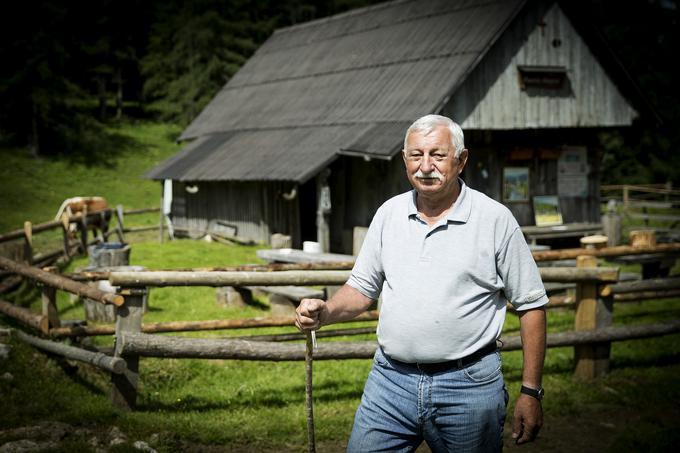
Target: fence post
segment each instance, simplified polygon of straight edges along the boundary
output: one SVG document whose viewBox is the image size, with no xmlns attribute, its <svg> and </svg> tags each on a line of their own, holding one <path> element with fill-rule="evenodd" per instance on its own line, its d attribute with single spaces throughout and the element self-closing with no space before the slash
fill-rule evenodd
<svg viewBox="0 0 680 453">
<path fill-rule="evenodd" d="M 114 357 L 121 357 L 125 360 L 127 368 L 125 372 L 120 374 L 112 374 L 112 402 L 115 407 L 128 411 L 134 409 L 136 402 L 139 371 L 139 356 L 127 354 L 122 356 L 122 347 L 120 339 L 124 333 L 137 333 L 141 332 L 143 309 L 143 299 L 147 292 L 146 288 L 121 288 L 120 293 L 124 295 L 126 303 L 116 308 L 116 327 L 114 353 Z"/>
<path fill-rule="evenodd" d="M 622 231 L 622 221 L 621 216 L 617 211 L 617 204 L 616 200 L 610 199 L 607 203 L 607 210 L 602 220 L 604 232 L 608 239 L 608 246 L 616 246 L 621 243 Z"/>
<path fill-rule="evenodd" d="M 82 252 L 86 257 L 88 254 L 87 228 L 87 218 L 88 214 L 87 205 L 85 205 L 81 214 L 82 215 L 79 226 L 80 226 L 81 242 Z"/>
<path fill-rule="evenodd" d="M 42 315 L 47 318 L 46 332 L 44 328 L 43 333 L 47 334 L 50 328 L 56 327 L 60 327 L 61 325 L 56 304 L 56 288 L 43 283 L 42 290 Z M 45 272 L 56 273 L 57 267 L 51 266 L 43 269 Z"/>
<path fill-rule="evenodd" d="M 24 240 L 23 259 L 25 263 L 29 265 L 32 264 L 33 259 L 32 224 L 30 221 L 24 221 Z"/>
<path fill-rule="evenodd" d="M 118 204 L 115 210 L 117 221 L 117 225 L 116 232 L 120 243 L 124 242 L 124 209 L 122 205 Z"/>
<path fill-rule="evenodd" d="M 65 211 L 61 216 L 60 221 L 61 219 L 63 233 L 64 251 L 66 257 L 70 259 L 70 240 L 69 235 L 70 219 L 68 214 Z"/>
<path fill-rule="evenodd" d="M 599 294 L 597 282 L 582 282 L 577 284 L 577 301 L 575 321 L 575 331 L 587 331 L 600 329 L 612 325 L 612 297 L 602 298 Z M 575 377 L 584 380 L 590 380 L 608 373 L 611 342 L 575 346 L 574 352 L 575 362 Z M 577 267 L 581 268 L 592 267 L 597 267 L 597 258 L 593 256 L 577 256 Z"/>
</svg>

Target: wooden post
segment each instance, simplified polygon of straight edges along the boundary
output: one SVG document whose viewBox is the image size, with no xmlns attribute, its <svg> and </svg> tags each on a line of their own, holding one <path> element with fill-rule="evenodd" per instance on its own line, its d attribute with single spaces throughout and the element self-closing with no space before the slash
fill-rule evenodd
<svg viewBox="0 0 680 453">
<path fill-rule="evenodd" d="M 575 321 L 575 331 L 593 331 L 610 326 L 612 322 L 612 295 L 605 298 L 599 296 L 597 282 L 579 282 L 577 286 L 577 303 Z M 611 346 L 609 342 L 596 344 L 575 346 L 574 354 L 575 360 L 575 377 L 584 380 L 589 380 L 606 374 L 609 369 L 609 359 Z M 580 268 L 597 267 L 597 258 L 593 256 L 578 256 L 576 266 Z"/>
<path fill-rule="evenodd" d="M 62 225 L 62 229 L 64 246 L 64 252 L 66 257 L 70 259 L 70 245 L 69 230 L 70 222 L 69 215 L 64 211 L 60 219 Z"/>
<path fill-rule="evenodd" d="M 42 288 L 42 315 L 47 318 L 48 322 L 47 329 L 43 329 L 43 333 L 48 334 L 50 328 L 57 328 L 61 326 L 58 314 L 58 310 L 56 304 L 56 288 L 44 284 Z M 53 266 L 43 268 L 44 271 L 56 274 L 57 268 Z"/>
<path fill-rule="evenodd" d="M 627 209 L 629 208 L 629 186 L 625 185 L 624 184 L 623 191 L 623 198 L 624 208 Z"/>
<path fill-rule="evenodd" d="M 317 237 L 317 241 L 321 246 L 322 252 L 327 253 L 330 251 L 330 228 L 328 222 L 329 217 L 331 213 L 331 200 L 330 187 L 328 183 L 328 178 L 330 175 L 330 170 L 327 168 L 322 171 L 317 177 L 316 181 L 317 189 L 317 211 L 316 215 Z"/>
<path fill-rule="evenodd" d="M 31 264 L 33 260 L 32 235 L 32 225 L 30 221 L 24 221 L 24 240 L 23 261 L 27 264 Z"/>
<path fill-rule="evenodd" d="M 656 246 L 656 236 L 654 230 L 632 230 L 629 234 L 630 243 L 632 247 L 652 247 Z"/>
<path fill-rule="evenodd" d="M 305 387 L 306 391 L 306 399 L 305 397 L 306 407 L 307 430 L 308 438 L 308 453 L 316 453 L 315 442 L 315 432 L 313 412 L 313 340 L 312 335 L 308 332 L 306 336 L 305 363 L 306 379 L 306 383 Z"/>
<path fill-rule="evenodd" d="M 605 234 L 608 238 L 608 246 L 616 246 L 621 243 L 622 231 L 622 226 L 621 215 L 617 212 L 616 201 L 612 199 L 607 202 L 607 210 L 602 219 L 603 229 Z"/>
<path fill-rule="evenodd" d="M 85 205 L 83 209 L 82 216 L 81 215 L 79 226 L 80 226 L 81 242 L 82 253 L 86 256 L 88 255 L 88 251 L 87 228 L 87 206 Z"/>
<path fill-rule="evenodd" d="M 603 235 L 591 235 L 589 236 L 585 236 L 580 239 L 580 243 L 583 248 L 590 249 L 601 249 L 606 247 L 608 243 L 608 237 Z"/>
<path fill-rule="evenodd" d="M 121 292 L 125 295 L 125 303 L 117 308 L 116 329 L 116 337 L 114 351 L 114 357 L 121 357 L 126 361 L 127 370 L 121 374 L 112 374 L 112 402 L 117 408 L 128 411 L 134 409 L 136 402 L 139 371 L 139 356 L 135 354 L 122 354 L 122 343 L 121 339 L 124 333 L 139 333 L 141 329 L 143 310 L 143 300 L 146 293 L 146 288 L 122 288 Z"/>
<path fill-rule="evenodd" d="M 117 221 L 117 225 L 116 232 L 120 243 L 124 242 L 124 235 L 123 237 L 124 231 L 124 210 L 121 204 L 117 205 L 115 210 Z"/>
</svg>

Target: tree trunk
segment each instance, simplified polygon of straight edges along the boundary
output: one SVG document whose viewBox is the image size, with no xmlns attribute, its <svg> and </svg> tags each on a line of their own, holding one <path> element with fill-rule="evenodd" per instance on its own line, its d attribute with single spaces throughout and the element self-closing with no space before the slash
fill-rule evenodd
<svg viewBox="0 0 680 453">
<path fill-rule="evenodd" d="M 103 76 L 101 77 L 97 77 L 96 79 L 98 90 L 99 112 L 99 117 L 100 121 L 105 121 L 106 117 L 106 110 L 107 108 L 106 103 L 107 99 L 106 86 L 106 82 Z"/>
<path fill-rule="evenodd" d="M 123 86 L 122 71 L 119 66 L 116 71 L 116 76 L 115 74 L 114 82 L 117 88 L 116 91 L 116 120 L 120 120 L 122 118 L 123 106 Z"/>
<path fill-rule="evenodd" d="M 35 100 L 32 100 L 32 105 L 31 126 L 29 138 L 29 147 L 31 155 L 35 158 L 38 158 L 40 154 L 39 140 L 38 121 L 38 108 Z"/>
</svg>

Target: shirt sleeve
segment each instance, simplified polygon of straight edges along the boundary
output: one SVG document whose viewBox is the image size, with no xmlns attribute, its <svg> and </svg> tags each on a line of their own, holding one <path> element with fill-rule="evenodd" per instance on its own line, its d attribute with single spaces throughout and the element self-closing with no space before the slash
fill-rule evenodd
<svg viewBox="0 0 680 453">
<path fill-rule="evenodd" d="M 519 311 L 540 307 L 548 303 L 548 298 L 536 264 L 519 226 L 516 226 L 503 247 L 497 252 L 497 271 L 504 284 L 504 292 L 509 302 Z"/>
<path fill-rule="evenodd" d="M 347 284 L 357 290 L 365 296 L 373 300 L 377 300 L 381 292 L 384 281 L 384 272 L 381 259 L 382 241 L 383 209 L 378 210 L 371 223 L 364 240 Z"/>
</svg>

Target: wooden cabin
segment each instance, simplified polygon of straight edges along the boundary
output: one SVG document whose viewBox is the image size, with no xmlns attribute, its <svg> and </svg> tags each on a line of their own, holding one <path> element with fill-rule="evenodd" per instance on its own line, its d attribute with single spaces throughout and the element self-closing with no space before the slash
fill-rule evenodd
<svg viewBox="0 0 680 453">
<path fill-rule="evenodd" d="M 146 174 L 148 178 L 173 181 L 171 215 L 174 226 L 195 232 L 220 231 L 265 243 L 274 232 L 292 236 L 294 248 L 309 240 L 322 242 L 328 252 L 351 253 L 354 227 L 367 227 L 376 209 L 389 197 L 409 189 L 400 153 L 406 129 L 419 116 L 433 112 L 449 116 L 463 126 L 470 157 L 463 177 L 467 184 L 508 205 L 521 225 L 600 222 L 599 180 L 602 153 L 597 135 L 604 130 L 630 126 L 638 114 L 624 73 L 609 61 L 601 46 L 578 31 L 578 21 L 554 1 L 397 0 L 277 30 L 232 78 L 181 135 L 187 147 Z"/>
</svg>

